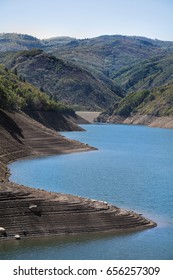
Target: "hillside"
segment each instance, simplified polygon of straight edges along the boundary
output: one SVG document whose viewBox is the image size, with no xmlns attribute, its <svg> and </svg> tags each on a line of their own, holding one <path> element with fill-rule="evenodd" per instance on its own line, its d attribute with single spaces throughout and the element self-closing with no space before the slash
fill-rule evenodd
<svg viewBox="0 0 173 280">
<path fill-rule="evenodd" d="M 157 40 L 152 40 L 147 38 L 131 36 L 133 37 L 127 36 L 116 35 L 112 36 L 102 36 L 94 38 L 81 40 L 74 40 L 74 38 L 71 42 L 67 41 L 62 44 L 51 45 L 44 50 L 51 52 L 66 61 L 69 61 L 83 68 L 88 69 L 94 74 L 103 77 L 103 75 L 110 78 L 114 72 L 119 70 L 121 67 L 133 65 L 135 63 L 142 61 L 142 60 L 151 58 L 155 56 L 165 54 L 173 51 L 173 42 L 165 42 Z M 48 41 L 50 45 L 50 41 L 48 40 Z"/>
<path fill-rule="evenodd" d="M 82 121 L 75 113 L 71 107 L 67 106 L 60 102 L 56 102 L 52 100 L 44 93 L 39 91 L 37 88 L 26 82 L 23 82 L 21 78 L 8 69 L 1 65 L 0 66 L 0 108 L 5 110 L 18 112 L 22 110 L 28 115 L 37 121 L 48 127 L 59 131 L 84 130 L 75 124 Z"/>
<path fill-rule="evenodd" d="M 60 51 L 65 54 L 66 53 L 70 55 L 70 50 L 74 49 L 70 57 L 71 58 L 77 54 L 83 53 L 88 54 L 91 52 L 92 58 L 94 55 L 98 55 L 98 59 L 106 57 L 110 60 L 115 59 L 115 55 L 117 55 L 117 58 L 120 57 L 122 52 L 127 54 L 126 58 L 123 59 L 124 63 L 127 57 L 134 62 L 134 61 L 142 58 L 144 59 L 160 53 L 160 52 L 164 51 L 173 52 L 173 42 L 169 41 L 162 41 L 155 39 L 155 40 L 143 37 L 137 36 L 110 35 L 104 35 L 97 37 L 93 38 L 79 39 L 68 37 L 67 36 L 50 38 L 41 40 L 35 37 L 26 34 L 8 33 L 0 33 L 0 52 L 14 51 L 29 50 L 35 48 L 39 48 L 49 52 Z M 135 50 L 137 50 L 136 58 L 135 55 Z M 150 49 L 151 53 L 148 52 Z"/>
<path fill-rule="evenodd" d="M 151 89 L 158 86 L 168 83 L 173 82 L 173 54 L 167 54 L 163 56 L 158 56 L 127 67 L 124 67 L 112 74 L 112 78 L 114 82 L 121 85 L 125 91 L 130 92 L 132 92 L 147 89 Z"/>
<path fill-rule="evenodd" d="M 32 43 L 37 42 L 41 49 L 33 49 L 29 51 L 15 52 L 10 50 L 10 45 L 6 44 L 6 52 L 0 52 L 0 61 L 10 68 L 20 76 L 21 80 L 26 80 L 50 96 L 51 102 L 56 101 L 62 101 L 73 106 L 73 108 L 81 110 L 94 110 L 101 111 L 109 108 L 105 115 L 120 115 L 124 102 L 129 104 L 131 98 L 137 98 L 142 95 L 145 90 L 149 90 L 152 97 L 148 96 L 154 107 L 153 108 L 146 97 L 144 104 L 149 104 L 149 109 L 143 105 L 139 108 L 134 106 L 134 110 L 128 109 L 131 114 L 135 114 L 136 110 L 140 114 L 148 114 L 156 116 L 156 110 L 158 115 L 163 114 L 166 116 L 170 114 L 170 108 L 168 108 L 169 114 L 162 109 L 162 102 L 159 106 L 159 100 L 156 93 L 158 91 L 157 87 L 168 84 L 173 82 L 173 42 L 167 42 L 140 37 L 115 35 L 113 36 L 102 36 L 94 38 L 80 40 L 68 37 L 60 37 L 43 40 L 39 40 L 33 37 L 25 35 L 9 34 L 3 34 L 0 39 L 11 38 L 11 44 L 22 42 L 22 49 L 28 49 L 32 48 Z M 166 90 L 162 89 L 160 94 L 168 94 Z M 129 93 L 133 94 L 127 96 L 127 100 L 124 96 Z M 166 101 L 165 109 L 170 103 Z M 0 40 L 0 46 L 5 46 Z M 105 119 L 104 113 L 101 118 Z M 155 104 L 152 99 L 155 98 Z M 165 96 L 161 98 L 164 100 Z"/>
<path fill-rule="evenodd" d="M 69 140 L 59 134 L 55 130 L 68 130 L 81 129 L 76 127 L 73 121 L 81 122 L 70 107 L 55 100 L 59 98 L 67 102 L 67 98 L 75 93 L 80 106 L 91 106 L 102 108 L 108 106 L 114 101 L 120 100 L 119 96 L 102 82 L 86 71 L 66 63 L 37 49 L 20 53 L 9 53 L 1 56 L 12 70 L 0 65 L 0 241 L 12 239 L 21 239 L 44 236 L 93 232 L 125 232 L 148 229 L 156 226 L 156 223 L 144 218 L 141 214 L 137 214 L 100 201 L 41 190 L 18 185 L 9 181 L 9 172 L 7 163 L 30 156 L 34 157 L 95 150 L 97 149 L 73 140 Z M 6 34 L 0 37 L 1 50 L 14 51 L 24 48 L 28 49 L 37 47 L 40 41 L 27 35 Z M 28 83 L 30 78 L 35 86 Z M 62 85 L 62 95 L 58 93 Z"/>
<path fill-rule="evenodd" d="M 40 40 L 32 36 L 30 36 L 26 34 L 8 33 L 0 33 L 0 52 L 13 51 L 28 50 L 34 48 L 38 48 L 42 47 L 42 44 Z"/>
<path fill-rule="evenodd" d="M 151 90 L 145 90 L 140 92 L 130 93 L 119 102 L 118 102 L 113 106 L 103 113 L 98 117 L 98 121 L 107 122 L 121 123 L 144 124 L 163 127 L 173 127 L 173 84 L 170 84 L 158 87 Z"/>
<path fill-rule="evenodd" d="M 96 78 L 91 74 L 85 70 L 64 62 L 64 61 L 53 56 L 49 54 L 46 54 L 41 50 L 34 49 L 30 51 L 25 51 L 15 54 L 11 60 L 8 60 L 7 67 L 17 72 L 20 77 L 28 82 L 32 84 L 42 91 L 46 93 L 54 100 L 59 101 L 63 101 L 64 103 L 72 105 L 78 109 L 101 110 L 108 107 L 113 102 L 121 98 L 117 95 L 121 95 L 122 93 L 121 89 L 118 86 L 116 93 L 110 89 L 111 88 Z"/>
<path fill-rule="evenodd" d="M 106 35 L 94 38 L 82 39 L 78 39 L 67 37 L 58 37 L 42 40 L 36 38 L 31 36 L 19 34 L 0 34 L 0 62 L 7 62 L 12 54 L 12 50 L 14 51 L 27 50 L 35 48 L 39 48 L 54 55 L 59 59 L 60 58 L 69 63 L 86 70 L 103 83 L 110 89 L 115 92 L 117 91 L 115 76 L 117 71 L 118 71 L 123 67 L 130 67 L 139 62 L 156 57 L 165 55 L 173 52 L 173 42 L 154 40 L 142 37 L 133 36 L 111 35 L 110 36 Z M 3 57 L 5 51 L 7 56 L 7 58 Z M 14 49 L 12 45 L 19 46 Z"/>
<path fill-rule="evenodd" d="M 35 87 L 30 84 L 25 82 L 25 80 L 18 76 L 16 71 L 13 72 L 9 70 L 2 65 L 0 65 L 0 108 L 4 109 L 19 110 L 19 109 L 24 110 L 39 110 L 48 111 L 52 110 L 64 112 L 71 112 L 73 111 L 70 107 L 66 106 L 62 103 L 54 101 L 44 93 L 39 90 Z"/>
<path fill-rule="evenodd" d="M 31 155 L 40 155 L 59 154 L 72 151 L 79 150 L 90 150 L 90 147 L 76 141 L 67 140 L 67 139 L 57 133 L 56 131 L 49 128 L 20 111 L 19 112 L 13 111 L 8 111 L 0 109 L 0 139 L 1 143 L 0 148 L 0 162 L 4 164 L 15 160 L 19 158 L 25 157 Z M 6 179 L 2 175 L 2 165 L 0 165 L 0 169 L 1 179 Z M 50 113 L 45 111 L 45 120 L 46 118 L 46 113 Z M 63 128 L 62 122 L 62 128 Z"/>
</svg>

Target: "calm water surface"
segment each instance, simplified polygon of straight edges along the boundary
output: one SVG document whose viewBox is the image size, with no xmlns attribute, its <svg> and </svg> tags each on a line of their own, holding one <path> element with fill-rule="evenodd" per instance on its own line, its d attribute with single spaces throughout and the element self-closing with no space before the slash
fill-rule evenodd
<svg viewBox="0 0 173 280">
<path fill-rule="evenodd" d="M 152 219 L 158 223 L 158 227 L 140 232 L 120 235 L 111 234 L 94 234 L 75 236 L 46 238 L 30 240 L 12 241 L 0 245 L 0 259 L 173 259 L 173 130 L 165 129 L 152 128 L 141 126 L 111 125 L 85 125 L 86 132 L 73 132 L 63 133 L 66 137 L 81 141 L 97 147 L 99 150 L 97 151 L 39 158 L 35 159 L 21 160 L 10 165 L 12 175 L 10 179 L 18 183 L 38 188 L 43 188 L 47 190 L 73 194 L 96 199 L 107 201 L 121 207 L 142 213 L 147 217 Z"/>
</svg>

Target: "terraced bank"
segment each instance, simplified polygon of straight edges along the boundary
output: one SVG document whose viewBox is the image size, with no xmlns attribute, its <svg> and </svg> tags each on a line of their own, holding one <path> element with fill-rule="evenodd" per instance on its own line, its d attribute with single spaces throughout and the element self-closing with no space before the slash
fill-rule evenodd
<svg viewBox="0 0 173 280">
<path fill-rule="evenodd" d="M 67 153 L 77 151 L 88 151 L 94 148 L 75 141 L 68 140 L 60 135 L 55 131 L 44 126 L 22 113 L 13 113 L 1 111 L 0 114 L 0 204 L 0 240 L 7 240 L 15 237 L 16 235 L 21 238 L 25 238 L 41 236 L 84 233 L 89 232 L 111 231 L 115 232 L 120 231 L 138 230 L 150 228 L 156 226 L 156 224 L 140 215 L 133 212 L 120 209 L 105 202 L 97 201 L 70 195 L 66 195 L 39 190 L 15 184 L 8 181 L 9 172 L 7 168 L 6 164 L 17 159 L 28 156 L 36 156 L 54 154 Z"/>
<path fill-rule="evenodd" d="M 124 210 L 108 204 L 104 202 L 96 201 L 79 197 L 54 193 L 50 193 L 40 190 L 36 190 L 29 188 L 7 183 L 5 188 L 1 188 L 0 197 L 0 224 L 5 230 L 6 235 L 1 235 L 1 239 L 14 238 L 15 235 L 20 235 L 21 238 L 41 236 L 81 233 L 112 231 L 122 231 L 143 229 L 155 226 L 153 222 L 134 212 Z"/>
</svg>

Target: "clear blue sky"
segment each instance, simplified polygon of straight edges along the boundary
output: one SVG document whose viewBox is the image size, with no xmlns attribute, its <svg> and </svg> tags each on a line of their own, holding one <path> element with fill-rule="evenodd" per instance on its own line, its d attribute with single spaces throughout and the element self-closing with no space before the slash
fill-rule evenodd
<svg viewBox="0 0 173 280">
<path fill-rule="evenodd" d="M 137 35 L 164 40 L 169 40 L 173 41 L 173 0 L 0 0 L 0 33 L 14 32 L 27 34 L 35 36 L 39 38 L 47 38 L 59 36 L 69 36 L 79 38 L 89 38 L 107 34 Z"/>
</svg>

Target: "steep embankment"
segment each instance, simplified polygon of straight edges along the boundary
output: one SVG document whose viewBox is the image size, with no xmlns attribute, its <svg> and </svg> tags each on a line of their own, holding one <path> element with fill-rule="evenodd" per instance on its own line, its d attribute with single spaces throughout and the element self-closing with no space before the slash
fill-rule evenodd
<svg viewBox="0 0 173 280">
<path fill-rule="evenodd" d="M 23 113 L 13 113 L 0 110 L 0 138 L 1 142 L 0 157 L 0 176 L 1 180 L 0 185 L 0 240 L 12 238 L 17 234 L 22 238 L 38 236 L 87 232 L 108 231 L 114 231 L 135 230 L 144 229 L 156 226 L 155 223 L 133 212 L 123 210 L 105 203 L 82 198 L 69 195 L 65 195 L 38 190 L 22 186 L 8 182 L 8 171 L 6 167 L 7 163 L 23 157 L 65 153 L 77 151 L 88 151 L 93 148 L 75 141 L 68 140 L 58 134 L 54 131 L 46 127 L 27 116 Z"/>
<path fill-rule="evenodd" d="M 45 126 L 49 128 L 54 129 L 57 131 L 83 131 L 83 129 L 79 126 L 76 124 L 88 124 L 89 122 L 84 119 L 73 112 L 69 113 L 61 113 L 57 111 L 46 111 L 48 112 L 42 111 L 26 111 L 26 114 L 32 118 L 39 122 Z"/>
<path fill-rule="evenodd" d="M 65 195 L 27 188 L 11 184 L 6 184 L 6 188 L 1 188 L 0 197 L 0 225 L 4 227 L 7 235 L 8 236 L 3 238 L 14 238 L 14 234 L 19 234 L 23 238 L 27 236 L 29 237 L 51 235 L 57 235 L 73 233 L 81 233 L 107 231 L 118 231 L 147 229 L 156 225 L 154 223 L 135 213 L 130 211 L 126 211 L 106 203 L 69 195 Z"/>
<path fill-rule="evenodd" d="M 124 98 L 118 103 L 117 103 L 108 110 L 104 112 L 98 117 L 98 121 L 107 122 L 117 123 L 134 124 L 141 124 L 159 127 L 173 128 L 173 84 L 170 84 L 158 87 L 150 91 L 144 91 L 132 93 L 128 95 Z"/>
<path fill-rule="evenodd" d="M 54 130 L 50 129 L 31 118 L 27 115 L 21 112 L 20 113 L 14 112 L 8 112 L 0 109 L 0 138 L 1 142 L 0 149 L 0 157 L 1 165 L 0 170 L 3 175 L 5 168 L 4 164 L 26 156 L 35 155 L 41 155 L 58 154 L 78 150 L 90 150 L 90 148 L 83 144 L 76 141 L 68 140 L 60 135 Z M 44 121 L 46 118 L 46 114 L 49 114 L 49 112 L 40 112 L 41 115 L 44 114 Z M 49 118 L 48 120 L 49 124 L 50 122 Z M 61 127 L 63 128 L 62 122 Z M 64 127 L 65 129 L 66 122 Z M 36 112 L 33 113 L 36 114 Z"/>
</svg>

